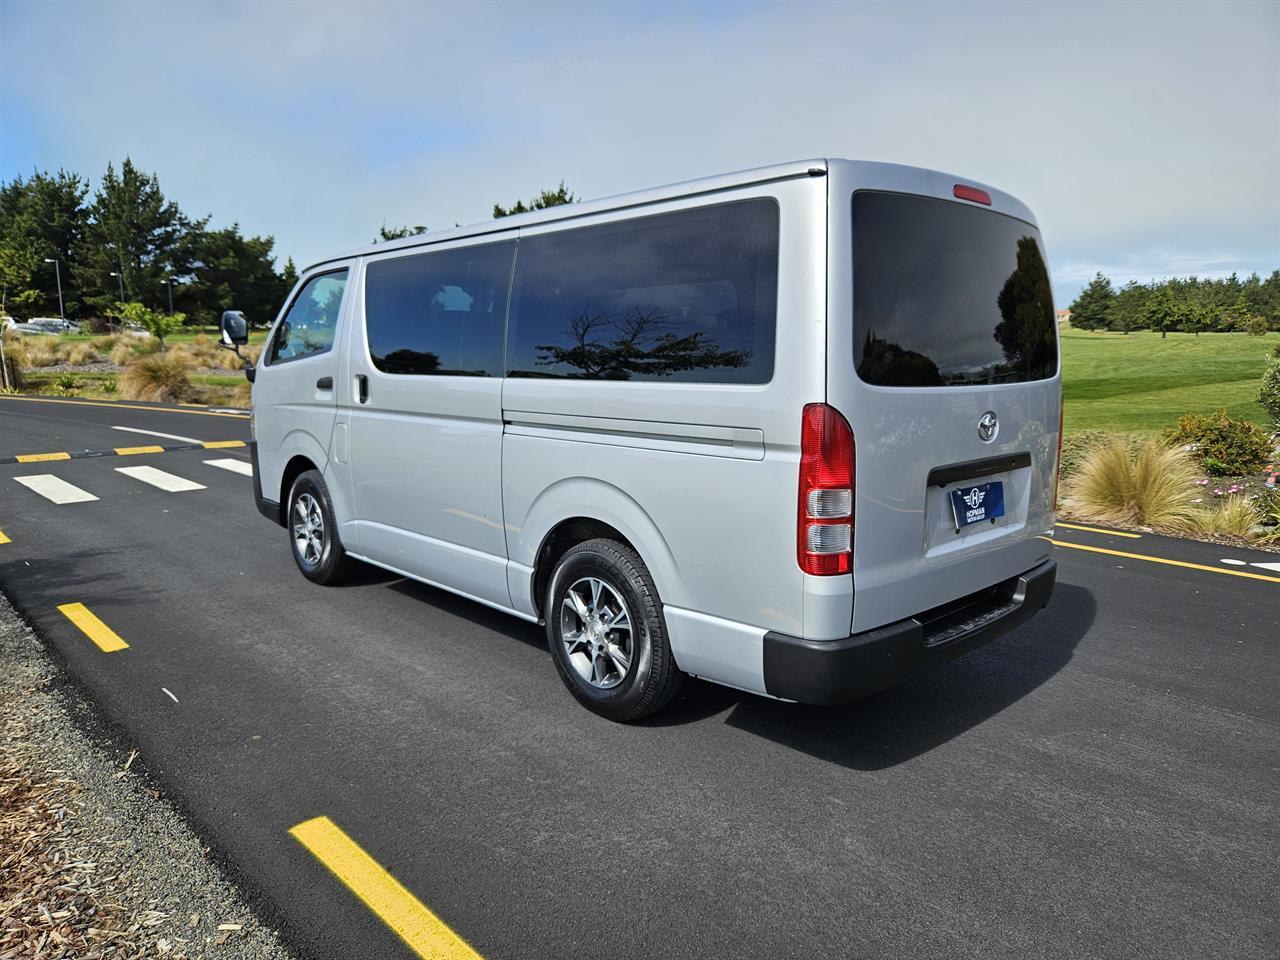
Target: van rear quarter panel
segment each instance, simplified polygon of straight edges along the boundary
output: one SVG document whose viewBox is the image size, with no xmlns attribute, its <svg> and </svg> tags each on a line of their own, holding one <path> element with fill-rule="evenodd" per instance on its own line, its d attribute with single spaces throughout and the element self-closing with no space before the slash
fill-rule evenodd
<svg viewBox="0 0 1280 960">
<path fill-rule="evenodd" d="M 682 611 L 705 615 L 681 617 L 681 646 L 698 645 L 697 632 L 706 631 L 710 645 L 725 644 L 727 657 L 735 659 L 734 646 L 755 637 L 756 650 L 744 652 L 747 674 L 759 670 L 759 638 L 767 630 L 803 633 L 804 580 L 796 561 L 796 507 L 800 420 L 803 404 L 823 400 L 825 369 L 825 295 L 826 191 L 823 177 L 804 177 L 583 219 L 577 226 L 757 197 L 773 197 L 779 205 L 779 264 L 775 364 L 771 382 L 759 385 L 508 378 L 503 386 L 503 492 L 513 604 L 532 613 L 529 576 L 543 538 L 561 521 L 575 517 L 597 518 L 618 528 L 631 542 L 649 568 L 671 620 Z M 753 689 L 758 684 L 731 671 L 718 677 L 700 667 L 691 671 Z M 521 231 L 522 237 L 566 228 L 558 224 Z"/>
</svg>

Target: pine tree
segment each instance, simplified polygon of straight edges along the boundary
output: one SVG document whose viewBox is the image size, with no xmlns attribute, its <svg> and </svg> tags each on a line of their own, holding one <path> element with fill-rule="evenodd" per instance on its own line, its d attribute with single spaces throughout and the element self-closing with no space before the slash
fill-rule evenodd
<svg viewBox="0 0 1280 960">
<path fill-rule="evenodd" d="M 1115 295 L 1111 282 L 1099 272 L 1082 291 L 1070 307 L 1071 315 L 1071 326 L 1082 329 L 1091 330 L 1105 327 L 1107 322 L 1107 314 Z"/>
</svg>

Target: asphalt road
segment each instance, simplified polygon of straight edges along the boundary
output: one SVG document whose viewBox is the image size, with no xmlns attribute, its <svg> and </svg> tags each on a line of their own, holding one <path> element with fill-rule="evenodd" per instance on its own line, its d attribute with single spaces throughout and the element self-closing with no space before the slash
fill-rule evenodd
<svg viewBox="0 0 1280 960">
<path fill-rule="evenodd" d="M 1266 957 L 1279 941 L 1280 572 L 1254 566 L 1280 557 L 1146 535 L 1137 539 L 1059 528 L 1058 541 L 1206 566 L 1208 570 L 1060 547 L 1058 589 L 1050 606 L 1019 631 L 911 683 L 843 708 L 803 708 L 691 681 L 671 709 L 644 726 L 615 726 L 584 711 L 558 683 L 538 627 L 371 568 L 345 588 L 314 587 L 294 571 L 285 533 L 254 512 L 249 478 L 204 461 L 248 458 L 243 448 L 2 465 L 0 476 L 0 588 L 53 645 L 120 737 L 128 743 L 303 958 L 411 957 L 395 934 L 287 832 L 310 817 L 327 816 L 484 957 Z M 117 425 L 201 440 L 248 439 L 242 417 L 0 398 L 0 456 L 169 442 L 114 430 Z M 105 655 L 57 610 L 80 601 L 130 645 Z M 50 473 L 100 499 L 56 505 L 12 478 Z M 204 488 L 168 493 L 116 470 L 145 463 Z"/>
</svg>

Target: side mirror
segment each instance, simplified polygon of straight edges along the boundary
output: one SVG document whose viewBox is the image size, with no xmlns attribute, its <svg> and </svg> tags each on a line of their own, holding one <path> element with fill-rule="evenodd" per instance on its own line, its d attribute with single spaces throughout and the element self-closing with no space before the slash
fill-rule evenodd
<svg viewBox="0 0 1280 960">
<path fill-rule="evenodd" d="M 239 311 L 228 310 L 223 312 L 221 320 L 221 346 L 231 349 L 248 343 L 248 324 L 243 312 Z"/>
<path fill-rule="evenodd" d="M 252 383 L 256 376 L 256 370 L 251 359 L 240 353 L 240 347 L 248 344 L 249 338 L 247 321 L 242 311 L 227 310 L 223 312 L 220 325 L 221 333 L 218 345 L 223 348 L 233 350 L 240 359 L 244 362 L 246 378 Z"/>
</svg>

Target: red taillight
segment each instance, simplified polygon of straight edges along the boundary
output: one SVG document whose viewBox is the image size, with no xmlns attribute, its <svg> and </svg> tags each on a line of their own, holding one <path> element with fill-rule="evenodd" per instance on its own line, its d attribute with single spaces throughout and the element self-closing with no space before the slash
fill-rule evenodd
<svg viewBox="0 0 1280 960">
<path fill-rule="evenodd" d="M 817 575 L 836 575 L 850 573 L 851 567 L 855 451 L 853 434 L 846 420 L 833 408 L 825 404 L 807 404 L 803 411 L 799 478 L 798 531 L 797 555 L 800 568 L 806 573 Z"/>
<path fill-rule="evenodd" d="M 1063 436 L 1064 412 L 1064 407 L 1060 399 L 1059 425 L 1057 451 L 1057 458 L 1052 506 L 1055 512 L 1057 508 L 1059 483 L 1060 479 Z"/>
<path fill-rule="evenodd" d="M 979 203 L 990 206 L 992 202 L 990 195 L 985 191 L 971 186 L 960 184 L 956 184 L 953 189 L 953 195 L 957 198 Z"/>
</svg>

